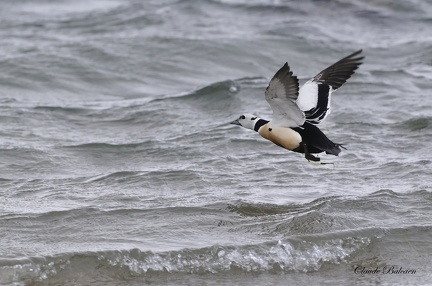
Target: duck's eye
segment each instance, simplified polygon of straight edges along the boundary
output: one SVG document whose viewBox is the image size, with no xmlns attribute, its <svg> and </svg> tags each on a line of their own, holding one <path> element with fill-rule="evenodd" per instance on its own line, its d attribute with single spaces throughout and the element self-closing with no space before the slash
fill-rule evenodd
<svg viewBox="0 0 432 286">
<path fill-rule="evenodd" d="M 254 120 L 258 117 L 252 117 L 251 120 Z"/>
<path fill-rule="evenodd" d="M 245 117 L 246 116 L 242 115 L 241 114 L 240 119 L 245 119 Z"/>
</svg>

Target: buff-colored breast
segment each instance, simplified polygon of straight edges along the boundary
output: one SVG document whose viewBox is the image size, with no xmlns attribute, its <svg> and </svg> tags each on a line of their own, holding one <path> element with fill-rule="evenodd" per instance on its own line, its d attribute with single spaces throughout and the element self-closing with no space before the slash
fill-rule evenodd
<svg viewBox="0 0 432 286">
<path fill-rule="evenodd" d="M 269 122 L 260 128 L 258 132 L 262 137 L 280 146 L 289 150 L 293 150 L 300 146 L 302 139 L 299 133 L 290 128 L 278 127 L 273 127 L 269 131 Z"/>
</svg>

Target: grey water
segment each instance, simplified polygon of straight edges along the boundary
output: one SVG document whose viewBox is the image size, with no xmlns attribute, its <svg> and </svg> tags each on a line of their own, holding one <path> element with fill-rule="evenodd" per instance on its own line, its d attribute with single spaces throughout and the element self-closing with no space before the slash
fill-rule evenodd
<svg viewBox="0 0 432 286">
<path fill-rule="evenodd" d="M 0 285 L 430 285 L 432 278 L 432 209 L 432 2 L 417 0 L 346 1 L 220 0 L 168 0 L 18 1 L 0 1 Z M 264 99 L 264 91 L 271 77 L 286 62 L 303 83 L 326 67 L 358 49 L 364 49 L 365 62 L 339 91 L 333 94 L 331 114 L 320 127 L 330 139 L 348 147 L 338 156 L 320 155 L 326 165 L 308 163 L 301 154 L 289 152 L 263 139 L 254 132 L 228 123 L 246 111 L 270 120 L 272 112 Z"/>
</svg>

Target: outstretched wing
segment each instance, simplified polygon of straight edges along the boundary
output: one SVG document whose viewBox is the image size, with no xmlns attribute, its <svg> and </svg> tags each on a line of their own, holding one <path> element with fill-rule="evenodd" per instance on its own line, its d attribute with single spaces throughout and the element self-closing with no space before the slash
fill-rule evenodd
<svg viewBox="0 0 432 286">
<path fill-rule="evenodd" d="M 344 58 L 323 70 L 313 78 L 307 82 L 301 87 L 297 101 L 299 108 L 305 112 L 306 120 L 311 123 L 318 124 L 325 119 L 328 114 L 330 114 L 330 108 L 331 94 L 345 83 L 362 63 L 363 57 L 361 54 L 363 50 L 360 50 Z"/>
<path fill-rule="evenodd" d="M 295 127 L 303 125 L 305 121 L 304 112 L 300 110 L 296 102 L 299 90 L 299 86 L 297 77 L 293 75 L 287 63 L 285 63 L 281 69 L 276 73 L 270 82 L 265 92 L 265 97 L 273 111 L 273 118 L 272 123 L 274 126 L 287 127 Z"/>
</svg>

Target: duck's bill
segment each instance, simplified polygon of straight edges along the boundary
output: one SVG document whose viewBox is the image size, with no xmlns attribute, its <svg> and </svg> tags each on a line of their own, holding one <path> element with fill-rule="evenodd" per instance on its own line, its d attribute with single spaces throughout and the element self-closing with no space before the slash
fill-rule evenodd
<svg viewBox="0 0 432 286">
<path fill-rule="evenodd" d="M 235 120 L 229 123 L 232 124 L 237 125 L 241 125 L 238 120 L 237 118 L 236 120 Z"/>
</svg>

